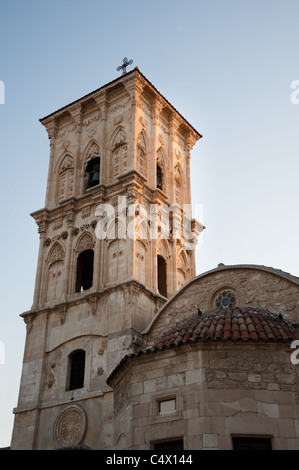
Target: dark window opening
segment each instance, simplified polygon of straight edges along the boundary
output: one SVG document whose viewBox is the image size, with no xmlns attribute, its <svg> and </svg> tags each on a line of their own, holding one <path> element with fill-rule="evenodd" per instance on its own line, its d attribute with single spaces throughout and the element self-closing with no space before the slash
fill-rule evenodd
<svg viewBox="0 0 299 470">
<path fill-rule="evenodd" d="M 157 166 L 157 177 L 156 175 L 157 181 L 157 188 L 161 190 L 163 189 L 163 175 L 161 167 L 158 164 Z"/>
<path fill-rule="evenodd" d="M 268 450 L 272 450 L 271 438 L 269 437 L 243 437 L 235 436 L 231 439 L 233 439 L 233 448 L 234 450 L 255 451 L 262 450 L 260 451 Z"/>
<path fill-rule="evenodd" d="M 158 260 L 157 258 L 158 266 L 158 289 L 159 293 L 165 297 L 167 297 L 167 278 L 166 271 L 167 273 L 166 265 L 166 261 L 162 256 L 158 255 Z"/>
<path fill-rule="evenodd" d="M 100 180 L 100 157 L 96 157 L 89 161 L 86 168 L 86 173 L 88 177 L 87 188 L 90 188 L 95 186 L 99 184 Z"/>
<path fill-rule="evenodd" d="M 83 388 L 84 384 L 85 362 L 85 350 L 76 350 L 69 355 L 68 370 L 68 381 L 67 390 L 73 390 Z"/>
<path fill-rule="evenodd" d="M 80 253 L 77 259 L 76 287 L 75 292 L 79 292 L 83 290 L 83 291 L 91 288 L 93 283 L 93 274 L 94 254 L 93 250 L 89 249 L 84 251 Z"/>
<path fill-rule="evenodd" d="M 176 440 L 160 442 L 153 443 L 153 450 L 170 451 L 179 451 L 184 450 L 183 439 L 178 439 Z"/>
</svg>

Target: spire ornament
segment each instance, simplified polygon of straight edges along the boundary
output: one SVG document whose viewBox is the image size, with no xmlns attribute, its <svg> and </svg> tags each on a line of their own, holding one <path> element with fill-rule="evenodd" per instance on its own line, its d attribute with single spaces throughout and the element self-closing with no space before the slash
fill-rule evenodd
<svg viewBox="0 0 299 470">
<path fill-rule="evenodd" d="M 122 71 L 122 75 L 126 74 L 127 73 L 126 71 L 126 67 L 132 64 L 133 62 L 133 60 L 128 60 L 127 57 L 124 57 L 123 62 L 124 63 L 115 70 L 120 71 Z"/>
</svg>

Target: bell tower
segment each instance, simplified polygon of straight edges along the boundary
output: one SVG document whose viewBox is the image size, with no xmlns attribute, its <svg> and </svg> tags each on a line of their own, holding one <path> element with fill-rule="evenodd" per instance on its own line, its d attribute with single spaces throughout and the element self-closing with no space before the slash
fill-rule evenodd
<svg viewBox="0 0 299 470">
<path fill-rule="evenodd" d="M 194 240 L 204 227 L 191 216 L 190 153 L 195 143 L 201 136 L 156 89 L 137 68 L 40 120 L 50 138 L 50 155 L 45 207 L 31 214 L 37 224 L 40 240 L 33 305 L 30 311 L 22 314 L 27 330 L 22 375 L 11 449 L 50 449 L 84 445 L 94 449 L 108 449 L 111 445 L 111 426 L 113 393 L 106 383 L 106 378 L 122 358 L 140 344 L 141 334 L 167 299 L 195 275 L 195 261 Z M 71 435 L 62 427 L 67 420 L 78 422 L 78 431 Z"/>
</svg>

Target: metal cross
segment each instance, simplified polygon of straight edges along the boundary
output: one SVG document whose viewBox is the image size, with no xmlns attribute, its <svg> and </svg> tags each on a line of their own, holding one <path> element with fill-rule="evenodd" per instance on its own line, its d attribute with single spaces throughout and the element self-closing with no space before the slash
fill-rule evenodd
<svg viewBox="0 0 299 470">
<path fill-rule="evenodd" d="M 122 75 L 124 75 L 126 72 L 126 67 L 132 64 L 133 62 L 133 60 L 129 60 L 129 62 L 126 56 L 123 60 L 123 64 L 116 69 L 117 71 L 121 71 L 121 70 L 123 71 Z"/>
</svg>

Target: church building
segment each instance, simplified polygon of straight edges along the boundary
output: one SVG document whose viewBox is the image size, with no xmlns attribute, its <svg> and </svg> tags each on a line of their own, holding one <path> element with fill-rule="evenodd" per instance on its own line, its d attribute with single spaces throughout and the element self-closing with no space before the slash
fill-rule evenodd
<svg viewBox="0 0 299 470">
<path fill-rule="evenodd" d="M 196 277 L 195 254 L 197 239 L 205 227 L 192 217 L 190 160 L 192 148 L 202 136 L 161 94 L 139 70 L 136 68 L 91 93 L 41 119 L 51 141 L 45 207 L 31 214 L 37 224 L 40 240 L 33 304 L 30 310 L 22 314 L 27 329 L 21 381 L 11 445 L 12 450 L 88 449 L 95 450 L 165 450 L 299 449 L 299 367 L 296 352 L 299 342 L 299 278 L 273 268 L 249 265 L 227 266 L 221 264 L 213 270 Z"/>
</svg>

